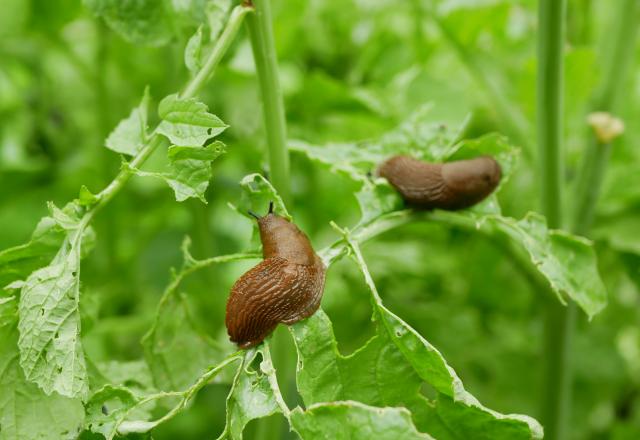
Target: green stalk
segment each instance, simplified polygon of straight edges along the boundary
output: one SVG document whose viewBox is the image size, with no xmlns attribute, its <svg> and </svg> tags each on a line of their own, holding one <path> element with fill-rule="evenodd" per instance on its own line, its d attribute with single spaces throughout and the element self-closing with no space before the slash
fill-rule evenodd
<svg viewBox="0 0 640 440">
<path fill-rule="evenodd" d="M 638 31 L 637 21 L 640 14 L 640 0 L 624 0 L 618 3 L 618 9 L 608 32 L 611 39 L 600 62 L 604 70 L 602 85 L 595 94 L 591 107 L 593 111 L 602 111 L 609 112 L 613 110 L 624 86 L 632 62 Z M 602 143 L 591 132 L 580 170 L 576 182 L 576 202 L 573 210 L 572 227 L 573 232 L 580 235 L 588 235 L 593 219 L 603 176 L 610 157 L 611 143 Z"/>
<path fill-rule="evenodd" d="M 540 0 L 539 5 L 537 94 L 537 120 L 541 197 L 542 211 L 546 216 L 549 227 L 558 228 L 562 227 L 562 199 L 561 194 L 563 167 L 562 160 L 563 102 L 563 60 L 565 0 Z"/>
<path fill-rule="evenodd" d="M 611 4 L 617 4 L 618 9 L 607 33 L 611 38 L 599 63 L 603 70 L 603 76 L 602 85 L 596 94 L 593 104 L 594 111 L 610 111 L 615 105 L 623 89 L 621 82 L 624 80 L 634 58 L 635 41 L 638 33 L 638 20 L 640 16 L 640 2 L 636 0 L 622 0 Z"/>
<path fill-rule="evenodd" d="M 589 140 L 582 167 L 579 174 L 575 193 L 576 199 L 571 226 L 572 232 L 578 235 L 587 236 L 592 224 L 603 178 L 609 158 L 611 149 L 611 143 L 600 143 L 593 134 Z"/>
<path fill-rule="evenodd" d="M 575 306 L 571 305 L 566 309 L 549 304 L 547 318 L 547 380 L 545 392 L 543 419 L 545 426 L 545 437 L 552 440 L 566 438 L 568 416 L 570 412 L 571 380 L 568 349 L 575 318 Z M 640 11 L 640 2 L 636 0 L 625 0 L 618 3 L 618 9 L 609 34 L 613 37 L 600 64 L 605 68 L 602 85 L 595 95 L 592 107 L 594 111 L 610 111 L 620 95 L 633 53 L 637 32 L 636 20 Z M 576 202 L 572 214 L 571 229 L 575 234 L 587 235 L 592 223 L 603 176 L 610 153 L 611 143 L 602 143 L 592 134 L 590 138 L 574 191 Z M 541 97 L 555 88 L 547 83 L 554 74 L 549 72 L 548 58 L 559 58 L 562 40 L 562 4 L 550 0 L 540 2 L 540 18 L 539 119 L 549 116 L 552 102 L 558 103 L 561 98 L 561 84 L 555 101 L 548 101 L 549 95 Z M 555 127 L 557 138 L 552 137 L 549 127 L 540 121 L 540 149 L 549 153 L 549 146 L 543 143 L 560 138 L 561 126 Z M 546 184 L 543 195 L 543 206 L 560 214 L 559 201 L 550 196 L 550 185 Z M 542 160 L 543 174 L 554 171 Z M 549 49 L 551 37 L 556 39 L 556 49 Z M 553 214 L 552 218 L 559 227 L 561 219 Z M 552 22 L 556 22 L 553 33 L 549 27 Z M 548 179 L 555 182 L 554 175 Z M 561 65 L 557 69 L 561 72 Z"/>
<path fill-rule="evenodd" d="M 537 115 L 539 175 L 542 211 L 546 216 L 550 228 L 562 228 L 562 183 L 563 167 L 562 160 L 563 106 L 563 51 L 564 41 L 566 0 L 539 0 L 537 95 Z M 554 300 L 548 300 L 546 309 L 544 358 L 545 362 L 545 378 L 542 400 L 542 420 L 545 430 L 545 438 L 552 440 L 562 440 L 566 438 L 568 417 L 570 412 L 571 394 L 571 372 L 569 350 L 575 313 L 575 306 L 564 307 Z"/>
<path fill-rule="evenodd" d="M 291 200 L 289 169 L 289 157 L 286 142 L 286 126 L 285 113 L 282 92 L 279 79 L 277 60 L 271 21 L 270 0 L 253 0 L 255 13 L 247 17 L 247 26 L 251 42 L 262 99 L 262 106 L 264 123 L 267 139 L 270 180 L 286 204 L 290 204 Z"/>
<path fill-rule="evenodd" d="M 271 19 L 270 0 L 252 0 L 255 13 L 247 18 L 247 26 L 251 43 L 262 100 L 263 120 L 267 139 L 270 180 L 287 206 L 291 207 L 291 201 L 289 155 L 286 142 L 286 123 L 283 99 L 279 78 L 278 67 Z M 294 356 L 295 350 L 286 332 L 276 330 L 270 343 L 274 356 L 274 363 L 282 382 L 282 388 L 289 396 L 294 394 L 295 376 L 293 366 L 297 364 Z M 261 439 L 281 438 L 284 426 L 283 419 L 271 417 L 267 419 L 260 419 L 256 428 L 256 438 Z"/>
<path fill-rule="evenodd" d="M 234 7 L 231 13 L 226 26 L 220 36 L 208 57 L 202 67 L 185 88 L 181 95 L 181 98 L 190 98 L 195 96 L 208 81 L 212 75 L 220 61 L 233 41 L 246 15 L 253 10 L 250 6 L 244 5 Z"/>
</svg>

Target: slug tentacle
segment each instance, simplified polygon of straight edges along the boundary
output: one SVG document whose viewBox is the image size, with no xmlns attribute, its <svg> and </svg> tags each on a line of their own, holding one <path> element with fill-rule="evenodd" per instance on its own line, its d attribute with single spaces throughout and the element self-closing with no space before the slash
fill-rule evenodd
<svg viewBox="0 0 640 440">
<path fill-rule="evenodd" d="M 226 325 L 231 341 L 237 343 L 240 348 L 248 348 L 259 343 L 274 330 L 278 323 L 292 324 L 312 315 L 319 307 L 324 287 L 325 268 L 319 257 L 315 254 L 307 237 L 292 223 L 273 213 L 273 206 L 270 205 L 269 213 L 262 217 L 257 216 L 263 247 L 264 260 L 239 278 L 232 288 L 227 304 L 226 313 Z"/>
<path fill-rule="evenodd" d="M 401 195 L 407 204 L 422 209 L 438 209 L 455 210 L 467 208 L 486 198 L 497 186 L 501 177 L 501 170 L 499 164 L 492 157 L 484 156 L 468 160 L 463 160 L 440 164 L 427 163 L 408 156 L 394 156 L 383 163 L 378 170 L 379 175 L 386 178 L 389 182 Z"/>
</svg>

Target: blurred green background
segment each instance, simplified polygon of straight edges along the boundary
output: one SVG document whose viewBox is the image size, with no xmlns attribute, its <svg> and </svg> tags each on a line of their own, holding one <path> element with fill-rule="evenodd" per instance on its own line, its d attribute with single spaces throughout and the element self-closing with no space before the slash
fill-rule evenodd
<svg viewBox="0 0 640 440">
<path fill-rule="evenodd" d="M 470 116 L 469 136 L 499 130 L 524 150 L 516 174 L 499 196 L 505 214 L 518 218 L 538 207 L 535 168 L 535 57 L 536 1 L 448 0 L 437 2 L 374 0 L 273 0 L 274 27 L 290 137 L 317 143 L 377 138 L 428 104 L 433 120 L 455 128 Z M 147 84 L 155 101 L 179 89 L 188 77 L 182 50 L 196 28 L 190 20 L 167 19 L 165 34 L 155 46 L 127 41 L 76 0 L 0 0 L 0 250 L 26 241 L 51 200 L 59 206 L 76 197 L 82 184 L 96 193 L 115 177 L 121 160 L 103 145 L 107 134 L 137 104 Z M 151 324 L 160 295 L 169 280 L 169 269 L 181 263 L 180 243 L 185 235 L 192 236 L 194 257 L 200 258 L 250 249 L 251 226 L 226 206 L 240 197 L 239 180 L 246 174 L 265 171 L 265 142 L 250 44 L 243 30 L 200 98 L 231 127 L 221 137 L 229 151 L 215 163 L 206 206 L 194 199 L 180 204 L 162 182 L 136 177 L 94 221 L 98 245 L 83 264 L 82 329 L 86 353 L 97 366 L 114 360 L 131 362 L 143 356 L 139 340 Z M 487 406 L 498 411 L 538 415 L 542 362 L 542 311 L 546 294 L 534 291 L 497 245 L 484 237 L 444 225 L 415 224 L 387 233 L 364 246 L 365 255 L 386 305 L 437 347 L 465 382 L 466 388 Z M 627 127 L 614 146 L 594 229 L 601 274 L 609 291 L 609 306 L 589 323 L 581 314 L 572 350 L 575 370 L 572 439 L 639 439 L 640 433 L 640 55 L 637 46 L 632 49 L 631 68 L 612 107 Z M 570 0 L 567 19 L 565 126 L 567 179 L 575 174 L 589 131 L 586 121 L 612 51 L 609 37 L 617 25 L 619 1 Z M 293 216 L 318 249 L 337 239 L 328 221 L 351 226 L 358 218 L 354 183 L 308 161 L 303 155 L 292 154 Z M 333 322 L 340 349 L 346 354 L 363 344 L 373 332 L 368 294 L 356 268 L 346 260 L 330 269 L 322 305 Z M 181 288 L 199 327 L 216 341 L 227 339 L 222 317 L 230 286 L 251 263 L 220 265 L 194 275 Z M 226 385 L 213 385 L 201 391 L 190 409 L 154 431 L 154 439 L 202 439 L 217 435 L 224 428 Z"/>
</svg>

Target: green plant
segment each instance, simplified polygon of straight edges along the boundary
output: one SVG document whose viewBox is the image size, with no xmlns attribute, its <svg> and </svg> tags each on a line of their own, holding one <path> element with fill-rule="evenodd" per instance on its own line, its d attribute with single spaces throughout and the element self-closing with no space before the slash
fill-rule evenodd
<svg viewBox="0 0 640 440">
<path fill-rule="evenodd" d="M 569 19 L 590 19 L 595 30 L 615 27 L 602 81 L 592 72 L 596 57 L 585 32 L 574 30 L 583 46 L 563 48 L 564 2 L 540 2 L 538 75 L 532 72 L 536 4 L 501 1 L 480 5 L 449 3 L 426 8 L 421 3 L 268 1 L 236 2 L 224 0 L 172 2 L 85 0 L 83 8 L 72 1 L 56 9 L 35 0 L 23 3 L 49 17 L 46 22 L 14 1 L 7 10 L 16 32 L 0 45 L 0 116 L 0 222 L 0 286 L 0 438 L 241 438 L 338 438 L 533 439 L 544 438 L 637 438 L 638 410 L 637 314 L 639 246 L 633 228 L 640 204 L 633 142 L 640 128 L 628 117 L 625 136 L 606 143 L 587 130 L 584 114 L 598 110 L 633 115 L 638 101 L 622 102 L 619 90 L 638 81 L 626 73 L 637 60 L 632 13 L 640 4 L 629 0 L 610 13 L 596 14 L 578 1 L 569 2 Z M 259 346 L 242 351 L 230 343 L 224 327 L 224 306 L 232 283 L 261 257 L 255 226 L 246 211 L 263 212 L 271 200 L 307 233 L 329 271 L 321 309 L 308 319 L 280 329 Z M 435 163 L 491 155 L 500 163 L 502 178 L 496 192 L 474 207 L 459 212 L 406 210 L 398 193 L 374 172 L 383 161 L 400 153 Z M 569 417 L 571 381 L 568 335 L 574 327 L 575 404 Z M 543 351 L 541 304 L 550 310 L 548 347 Z M 538 103 L 538 154 L 533 149 L 532 112 Z M 43 214 L 27 243 L 18 245 L 36 219 Z M 551 373 L 543 387 L 541 352 Z M 568 178 L 576 174 L 576 191 L 565 190 Z M 533 212 L 541 194 L 542 214 Z"/>
</svg>

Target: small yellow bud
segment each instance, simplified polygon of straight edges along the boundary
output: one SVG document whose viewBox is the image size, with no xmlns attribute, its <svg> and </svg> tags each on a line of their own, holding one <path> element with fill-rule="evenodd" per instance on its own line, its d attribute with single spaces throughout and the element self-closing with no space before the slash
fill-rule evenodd
<svg viewBox="0 0 640 440">
<path fill-rule="evenodd" d="M 593 130 L 596 137 L 600 143 L 606 144 L 610 143 L 624 132 L 624 124 L 622 120 L 606 112 L 595 112 L 587 115 L 587 121 Z"/>
</svg>

